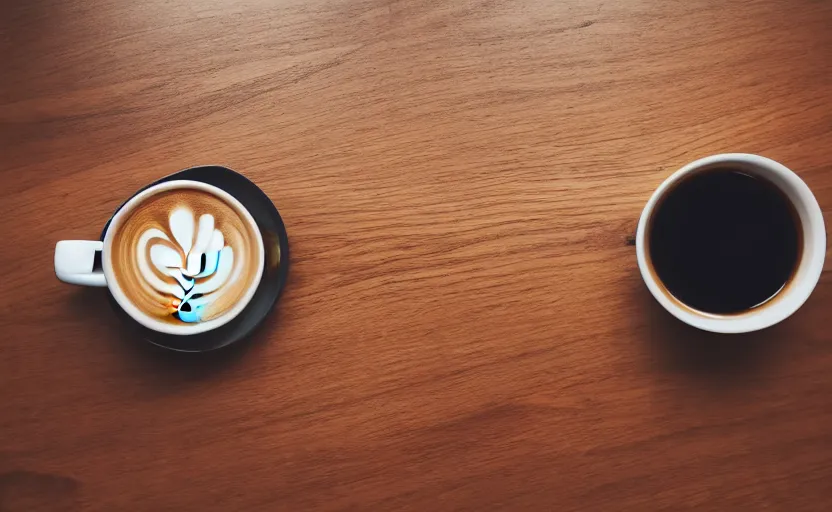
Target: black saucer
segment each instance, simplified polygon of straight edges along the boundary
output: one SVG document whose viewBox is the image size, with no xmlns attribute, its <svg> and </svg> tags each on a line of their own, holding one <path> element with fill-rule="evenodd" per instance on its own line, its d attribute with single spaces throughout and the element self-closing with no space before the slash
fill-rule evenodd
<svg viewBox="0 0 832 512">
<path fill-rule="evenodd" d="M 235 318 L 219 328 L 203 333 L 191 335 L 173 335 L 161 333 L 145 327 L 134 320 L 122 309 L 110 294 L 110 303 L 117 314 L 139 336 L 153 344 L 168 349 L 185 352 L 203 352 L 217 349 L 234 343 L 247 336 L 259 326 L 271 311 L 279 297 L 287 279 L 289 263 L 289 249 L 287 233 L 278 211 L 267 195 L 256 185 L 242 175 L 226 167 L 210 165 L 194 167 L 183 170 L 162 178 L 140 189 L 131 197 L 152 186 L 172 180 L 188 180 L 199 181 L 221 188 L 236 198 L 253 216 L 262 234 L 265 250 L 265 263 L 263 276 L 255 293 L 247 307 Z M 105 226 L 101 235 L 102 242 L 112 219 Z M 116 210 L 120 210 L 129 199 Z"/>
</svg>

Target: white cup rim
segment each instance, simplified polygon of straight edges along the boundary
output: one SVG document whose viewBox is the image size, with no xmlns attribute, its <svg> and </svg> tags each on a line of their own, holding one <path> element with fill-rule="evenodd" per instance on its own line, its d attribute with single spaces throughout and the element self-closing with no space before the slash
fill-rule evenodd
<svg viewBox="0 0 832 512">
<path fill-rule="evenodd" d="M 218 187 L 197 181 L 189 180 L 173 180 L 152 186 L 138 193 L 125 203 L 116 213 L 111 220 L 103 241 L 102 266 L 108 288 L 118 304 L 131 318 L 145 327 L 161 333 L 175 335 L 191 335 L 203 333 L 223 326 L 238 316 L 246 307 L 254 296 L 262 278 L 265 259 L 265 251 L 262 236 L 253 216 L 235 197 Z M 127 297 L 115 277 L 110 256 L 113 238 L 125 216 L 146 199 L 161 192 L 183 188 L 201 190 L 216 196 L 231 206 L 251 227 L 256 235 L 256 242 L 258 254 L 258 267 L 252 284 L 242 297 L 230 310 L 216 318 L 193 324 L 183 325 L 175 325 L 158 320 L 140 311 Z"/>
<path fill-rule="evenodd" d="M 656 300 L 669 312 L 682 321 L 699 329 L 719 333 L 739 333 L 756 331 L 776 324 L 787 318 L 800 308 L 812 293 L 822 273 L 826 250 L 826 234 L 822 211 L 815 197 L 809 188 L 798 175 L 780 163 L 762 156 L 742 153 L 727 153 L 714 155 L 699 159 L 686 165 L 671 175 L 655 190 L 642 211 L 636 235 L 636 246 L 638 265 L 647 287 Z M 803 248 L 801 258 L 794 276 L 786 288 L 772 300 L 759 307 L 738 314 L 720 315 L 701 312 L 687 306 L 672 296 L 660 282 L 651 266 L 647 241 L 649 222 L 657 204 L 675 183 L 690 174 L 702 171 L 717 166 L 729 166 L 742 168 L 768 179 L 781 189 L 792 202 L 799 216 L 803 232 Z"/>
</svg>

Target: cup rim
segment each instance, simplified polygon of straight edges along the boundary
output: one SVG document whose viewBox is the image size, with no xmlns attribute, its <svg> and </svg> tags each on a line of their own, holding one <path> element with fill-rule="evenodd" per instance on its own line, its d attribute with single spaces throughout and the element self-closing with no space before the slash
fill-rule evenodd
<svg viewBox="0 0 832 512">
<path fill-rule="evenodd" d="M 643 279 L 654 298 L 669 312 L 680 320 L 696 328 L 717 333 L 737 333 L 750 332 L 766 328 L 782 321 L 799 309 L 812 293 L 823 270 L 826 248 L 826 234 L 822 211 L 814 195 L 802 179 L 787 167 L 771 159 L 757 155 L 741 153 L 724 153 L 701 158 L 684 166 L 669 176 L 652 194 L 641 214 L 636 235 L 637 262 Z M 803 232 L 803 249 L 801 258 L 792 280 L 784 291 L 773 300 L 759 307 L 737 314 L 714 314 L 700 311 L 686 305 L 671 295 L 655 273 L 649 257 L 647 240 L 650 221 L 657 205 L 674 185 L 688 175 L 712 168 L 716 165 L 728 165 L 732 164 L 752 168 L 764 176 L 778 177 L 779 183 L 773 183 L 783 190 L 798 212 Z"/>
<path fill-rule="evenodd" d="M 113 216 L 109 224 L 103 241 L 102 266 L 109 291 L 120 307 L 135 321 L 147 328 L 161 333 L 186 336 L 203 333 L 221 327 L 234 319 L 246 308 L 256 292 L 263 275 L 265 260 L 265 249 L 260 229 L 250 212 L 232 195 L 216 186 L 194 180 L 172 180 L 148 187 L 135 195 L 122 205 Z M 113 238 L 125 216 L 139 204 L 148 198 L 159 193 L 171 190 L 184 188 L 202 190 L 218 197 L 232 207 L 250 226 L 256 234 L 256 244 L 258 255 L 258 264 L 255 278 L 240 300 L 230 310 L 216 318 L 190 325 L 174 325 L 157 320 L 141 312 L 126 296 L 114 275 L 110 254 Z"/>
</svg>

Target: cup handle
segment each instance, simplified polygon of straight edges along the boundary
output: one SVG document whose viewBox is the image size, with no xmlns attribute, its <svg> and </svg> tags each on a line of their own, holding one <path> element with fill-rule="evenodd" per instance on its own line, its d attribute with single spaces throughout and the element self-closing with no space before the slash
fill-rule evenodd
<svg viewBox="0 0 832 512">
<path fill-rule="evenodd" d="M 94 265 L 96 253 L 100 253 L 103 248 L 103 242 L 99 241 L 65 240 L 57 242 L 55 249 L 55 255 L 54 262 L 56 275 L 60 281 L 72 284 L 90 286 L 103 287 L 107 286 L 105 275 L 101 269 L 95 269 Z"/>
</svg>

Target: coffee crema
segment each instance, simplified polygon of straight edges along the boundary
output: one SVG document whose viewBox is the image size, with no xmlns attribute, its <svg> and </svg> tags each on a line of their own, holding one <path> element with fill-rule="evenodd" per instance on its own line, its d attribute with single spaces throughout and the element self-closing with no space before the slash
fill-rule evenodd
<svg viewBox="0 0 832 512">
<path fill-rule="evenodd" d="M 143 313 L 154 319 L 180 325 L 197 323 L 220 317 L 234 307 L 254 284 L 260 265 L 258 234 L 236 209 L 219 197 L 199 189 L 176 189 L 150 196 L 125 216 L 117 228 L 109 252 L 114 277 L 127 299 Z"/>
</svg>

